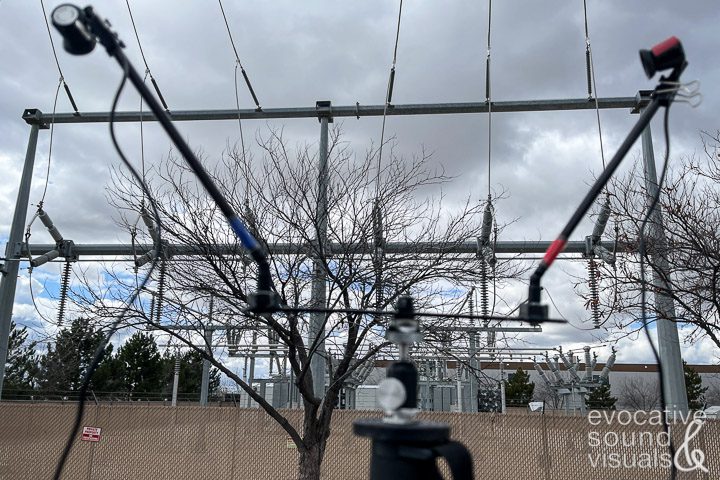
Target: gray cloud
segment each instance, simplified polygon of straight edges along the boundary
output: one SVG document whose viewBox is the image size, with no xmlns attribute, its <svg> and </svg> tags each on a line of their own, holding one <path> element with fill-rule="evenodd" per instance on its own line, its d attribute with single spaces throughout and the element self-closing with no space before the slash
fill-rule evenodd
<svg viewBox="0 0 720 480">
<path fill-rule="evenodd" d="M 377 0 L 347 3 L 285 1 L 281 2 L 224 2 L 241 59 L 264 107 L 311 106 L 317 100 L 331 99 L 335 105 L 383 103 L 394 38 L 398 3 Z M 550 239 L 555 236 L 601 166 L 593 111 L 493 115 L 492 189 L 506 189 L 510 197 L 497 203 L 498 218 L 518 221 L 506 230 L 507 239 Z M 683 40 L 690 63 L 685 78 L 702 80 L 705 100 L 698 109 L 676 104 L 671 115 L 674 152 L 681 155 L 698 149 L 698 130 L 719 128 L 714 115 L 720 102 L 712 88 L 720 79 L 716 61 L 718 8 L 711 0 L 677 3 L 669 0 L 626 2 L 616 1 L 588 2 L 590 31 L 600 96 L 632 96 L 640 89 L 652 88 L 639 65 L 637 51 L 674 34 Z M 582 5 L 578 2 L 512 0 L 494 3 L 492 38 L 492 87 L 494 100 L 586 97 Z M 213 2 L 131 2 L 147 60 L 172 110 L 234 108 L 235 100 L 233 81 L 234 59 L 219 9 Z M 394 102 L 484 101 L 487 6 L 485 2 L 467 1 L 405 4 L 400 37 Z M 50 113 L 58 77 L 38 3 L 5 1 L 0 6 L 0 165 L 4 187 L 0 193 L 0 239 L 7 237 L 29 130 L 19 117 L 24 108 L 37 107 Z M 125 235 L 112 222 L 118 215 L 104 200 L 111 165 L 120 165 L 104 125 L 63 125 L 56 128 L 47 208 L 63 233 L 77 242 L 113 242 Z M 433 161 L 458 178 L 445 190 L 451 203 L 467 196 L 480 200 L 487 195 L 487 115 L 388 118 L 387 135 L 396 137 L 396 151 L 409 156 L 424 146 L 434 152 Z M 81 111 L 107 111 L 121 72 L 100 48 L 86 57 L 72 57 L 59 48 L 60 38 L 53 33 L 63 71 Z M 227 144 L 238 141 L 237 122 L 185 123 L 178 126 L 194 147 L 202 147 L 209 163 L 217 159 Z M 128 54 L 138 66 L 142 64 L 124 1 L 98 3 L 100 13 L 110 19 L 127 45 Z M 380 137 L 380 118 L 344 119 L 343 128 L 360 156 Z M 613 153 L 636 118 L 625 111 L 602 111 L 606 158 Z M 567 316 L 582 317 L 582 306 L 560 270 L 548 279 L 548 288 Z M 309 119 L 269 123 L 284 128 L 290 141 L 317 143 L 318 123 Z M 145 128 L 146 160 L 151 166 L 166 154 L 170 144 L 156 124 Z M 554 326 L 532 342 L 554 344 L 593 340 L 591 334 Z M 49 135 L 41 132 L 31 200 L 36 203 L 42 190 Z M 139 165 L 139 126 L 123 124 L 117 128 L 125 151 Z M 137 110 L 139 98 L 129 87 L 121 102 L 121 110 Z M 249 145 L 265 123 L 248 121 L 243 123 Z M 252 108 L 252 100 L 240 78 L 240 107 Z M 657 158 L 663 145 L 659 122 L 653 125 Z M 70 105 L 61 90 L 57 110 L 70 111 Z M 33 229 L 33 239 L 48 239 L 43 229 Z M 582 238 L 590 225 L 586 221 L 575 237 Z M 61 1 L 46 1 L 49 11 Z"/>
</svg>

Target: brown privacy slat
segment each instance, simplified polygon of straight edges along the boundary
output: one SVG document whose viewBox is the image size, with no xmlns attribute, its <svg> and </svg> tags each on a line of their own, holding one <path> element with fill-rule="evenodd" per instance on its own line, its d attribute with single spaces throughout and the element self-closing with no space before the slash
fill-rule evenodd
<svg viewBox="0 0 720 480">
<path fill-rule="evenodd" d="M 102 440 L 98 443 L 76 442 L 63 478 L 100 479 L 174 480 L 208 478 L 221 480 L 252 479 L 297 479 L 297 450 L 288 446 L 288 435 L 261 410 L 222 406 L 182 406 L 174 408 L 150 403 L 128 404 L 105 404 L 87 406 L 83 425 L 102 427 Z M 660 426 L 593 426 L 582 416 L 568 416 L 556 411 L 543 416 L 518 409 L 506 414 L 464 414 L 444 412 L 421 412 L 418 419 L 451 424 L 452 438 L 465 444 L 472 453 L 476 478 L 491 480 L 557 480 L 572 479 L 595 480 L 654 480 L 667 477 L 668 471 L 656 469 L 593 468 L 586 455 L 601 451 L 588 446 L 588 432 L 612 432 L 629 437 L 634 432 L 660 431 Z M 50 478 L 75 412 L 75 405 L 0 403 L 0 479 Z M 331 433 L 323 464 L 322 479 L 364 480 L 369 477 L 370 441 L 352 435 L 352 422 L 358 418 L 378 417 L 380 412 L 339 410 L 334 413 Z M 691 446 L 703 450 L 709 477 L 700 471 L 679 474 L 678 480 L 720 479 L 720 421 L 707 421 Z M 292 424 L 299 427 L 302 421 L 302 410 L 282 410 Z M 653 448 L 640 446 L 612 450 L 632 454 L 651 453 Z M 685 429 L 680 427 L 674 429 L 675 445 L 682 445 Z M 450 478 L 446 463 L 440 462 L 445 478 Z"/>
</svg>

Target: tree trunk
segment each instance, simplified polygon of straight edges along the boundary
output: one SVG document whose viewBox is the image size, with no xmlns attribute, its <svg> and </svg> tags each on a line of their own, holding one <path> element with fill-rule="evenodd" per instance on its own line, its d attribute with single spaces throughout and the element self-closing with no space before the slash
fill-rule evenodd
<svg viewBox="0 0 720 480">
<path fill-rule="evenodd" d="M 299 480 L 319 480 L 320 478 L 321 465 L 323 454 L 321 445 L 319 442 L 311 445 L 306 444 L 306 448 L 300 450 L 299 467 Z"/>
</svg>

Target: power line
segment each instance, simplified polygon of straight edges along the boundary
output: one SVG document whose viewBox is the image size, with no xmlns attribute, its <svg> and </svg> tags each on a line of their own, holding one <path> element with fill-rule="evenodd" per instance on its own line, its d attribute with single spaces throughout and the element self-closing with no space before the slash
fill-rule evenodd
<svg viewBox="0 0 720 480">
<path fill-rule="evenodd" d="M 492 112 L 491 89 L 491 36 L 492 0 L 488 0 L 488 19 L 487 42 L 486 69 L 486 102 L 488 106 L 488 157 L 487 161 L 488 179 L 488 201 L 490 200 L 491 194 L 491 164 L 492 142 Z"/>
<path fill-rule="evenodd" d="M 584 20 L 586 51 L 586 67 L 588 87 L 588 98 L 594 99 L 599 138 L 601 158 L 603 167 L 604 169 L 606 163 L 604 153 L 602 130 L 601 125 L 597 89 L 591 44 L 589 34 L 587 11 L 587 0 L 583 0 Z"/>
<path fill-rule="evenodd" d="M 261 111 L 262 109 L 259 102 L 251 83 L 249 78 L 241 62 L 229 25 L 221 0 L 218 1 L 228 34 L 236 60 L 236 64 L 240 67 L 241 72 L 245 81 L 249 91 L 257 108 L 257 111 Z"/>
<path fill-rule="evenodd" d="M 143 62 L 146 68 L 146 77 L 149 76 L 149 77 L 158 97 L 159 98 L 164 109 L 169 113 L 169 109 L 156 81 L 152 74 L 142 47 L 139 36 L 130 5 L 129 0 L 125 0 L 131 21 Z M 142 106 L 142 100 L 141 103 Z"/>
<path fill-rule="evenodd" d="M 75 115 L 80 115 L 76 104 L 69 87 L 65 81 L 64 77 L 57 55 L 54 43 L 47 18 L 47 14 L 45 9 L 43 0 L 40 0 L 41 7 L 43 12 L 43 16 L 55 61 L 60 77 L 59 81 L 63 86 L 67 96 L 73 108 Z"/>
<path fill-rule="evenodd" d="M 388 83 L 385 102 L 382 115 L 382 125 L 378 156 L 376 179 L 376 199 L 379 193 L 379 186 L 381 167 L 384 139 L 386 120 L 388 109 L 391 104 L 394 85 L 396 64 L 400 30 L 403 0 L 400 0 L 394 47 L 393 56 Z"/>
</svg>

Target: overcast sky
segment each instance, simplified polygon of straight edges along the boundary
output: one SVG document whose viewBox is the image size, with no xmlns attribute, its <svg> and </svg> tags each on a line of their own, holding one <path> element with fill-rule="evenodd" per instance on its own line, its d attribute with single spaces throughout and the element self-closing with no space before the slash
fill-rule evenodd
<svg viewBox="0 0 720 480">
<path fill-rule="evenodd" d="M 319 100 L 331 100 L 334 105 L 381 104 L 384 100 L 396 26 L 398 1 L 365 0 L 360 2 L 226 1 L 224 5 L 241 59 L 263 107 L 309 107 Z M 553 240 L 602 166 L 594 110 L 574 112 L 517 113 L 493 115 L 491 187 L 497 192 L 505 190 L 509 197 L 496 205 L 499 223 L 517 220 L 505 231 L 503 240 Z M 589 24 L 599 97 L 627 97 L 655 85 L 645 77 L 636 52 L 675 34 L 683 41 L 689 64 L 683 78 L 702 82 L 703 103 L 694 110 L 684 103 L 673 106 L 671 117 L 673 157 L 700 151 L 699 131 L 720 129 L 714 114 L 720 102 L 714 88 L 720 81 L 717 58 L 720 11 L 715 1 L 588 0 Z M 494 2 L 492 25 L 492 96 L 495 101 L 586 97 L 583 1 L 502 0 Z M 234 108 L 234 56 L 217 2 L 205 1 L 166 1 L 130 2 L 147 61 L 171 110 Z M 404 2 L 393 103 L 484 101 L 488 2 L 467 0 L 446 2 Z M 3 0 L 0 9 L 0 242 L 6 243 L 30 128 L 21 119 L 22 110 L 31 107 L 50 113 L 59 79 L 39 0 Z M 104 124 L 60 125 L 55 129 L 49 187 L 45 207 L 65 237 L 80 243 L 128 242 L 125 233 L 113 223 L 119 216 L 105 201 L 110 168 L 120 164 Z M 469 196 L 479 201 L 487 196 L 487 115 L 389 117 L 386 132 L 397 137 L 397 152 L 410 156 L 424 147 L 434 152 L 434 161 L 454 177 L 449 202 Z M 62 51 L 60 38 L 53 30 L 60 66 L 81 112 L 108 111 L 121 71 L 99 47 L 89 56 L 73 57 Z M 581 274 L 584 263 L 563 261 L 544 281 L 562 313 L 580 327 L 590 318 L 572 288 L 568 273 Z M 201 147 L 210 159 L 217 159 L 227 144 L 238 141 L 237 121 L 182 124 L 178 127 L 194 147 Z M 108 19 L 127 45 L 127 54 L 141 71 L 142 61 L 124 0 L 97 2 L 96 10 Z M 606 332 L 584 332 L 568 326 L 554 326 L 526 340 L 537 346 L 574 346 L 605 341 Z M 606 158 L 611 156 L 637 117 L 624 110 L 601 112 Z M 342 119 L 344 134 L 360 155 L 380 136 L 380 118 Z M 283 127 L 290 141 L 317 143 L 319 128 L 315 119 L 269 122 Z M 48 157 L 49 131 L 40 134 L 30 203 L 40 200 Z M 30 301 L 27 274 L 22 268 L 13 318 L 21 324 L 38 319 Z M 156 125 L 145 129 L 146 162 L 158 162 L 171 144 Z M 36 294 L 45 298 L 57 286 L 58 264 L 35 270 Z M 719 354 L 707 341 L 682 347 L 686 359 L 692 363 L 715 362 Z M 644 341 L 622 340 L 618 362 L 650 360 Z M 118 127 L 125 151 L 137 162 L 140 148 L 138 125 L 124 124 Z M 120 110 L 138 110 L 139 98 L 129 87 L 121 101 Z M 653 124 L 657 159 L 664 146 L 659 122 Z M 255 106 L 247 90 L 239 84 L 241 109 Z M 33 229 L 33 242 L 49 242 L 49 235 L 40 227 Z M 56 111 L 69 112 L 72 106 L 61 90 Z M 249 138 L 267 122 L 244 122 Z M 590 232 L 587 224 L 574 235 L 578 241 Z M 52 314 L 54 302 L 47 298 L 40 305 Z M 61 2 L 45 1 L 48 14 Z M 639 154 L 637 147 L 628 157 L 628 166 Z M 603 361 L 607 347 L 598 350 Z"/>
</svg>

